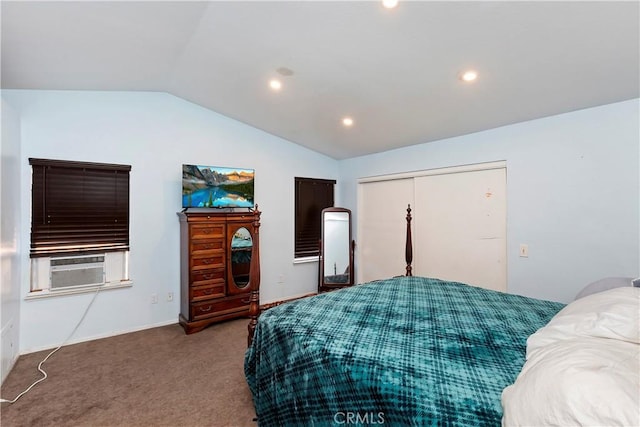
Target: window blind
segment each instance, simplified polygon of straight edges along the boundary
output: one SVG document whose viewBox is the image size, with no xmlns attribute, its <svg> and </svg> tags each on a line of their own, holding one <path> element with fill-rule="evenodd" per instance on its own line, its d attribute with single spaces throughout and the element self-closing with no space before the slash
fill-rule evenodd
<svg viewBox="0 0 640 427">
<path fill-rule="evenodd" d="M 32 167 L 32 202 L 31 257 L 47 256 L 74 253 L 121 251 L 129 249 L 129 178 L 131 166 L 125 165 L 79 162 L 30 158 L 29 162 Z"/>
<path fill-rule="evenodd" d="M 334 188 L 335 180 L 331 180 L 308 178 L 303 178 L 295 177 L 295 204 L 296 208 L 295 217 L 295 258 L 319 255 L 319 242 L 321 231 L 321 211 L 325 208 L 334 206 Z"/>
</svg>

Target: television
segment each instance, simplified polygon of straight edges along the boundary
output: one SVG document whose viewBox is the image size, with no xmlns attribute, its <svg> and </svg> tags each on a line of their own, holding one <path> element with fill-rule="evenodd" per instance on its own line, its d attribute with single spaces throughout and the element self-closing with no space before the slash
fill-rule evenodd
<svg viewBox="0 0 640 427">
<path fill-rule="evenodd" d="M 182 164 L 182 208 L 254 208 L 254 169 L 196 165 Z"/>
</svg>

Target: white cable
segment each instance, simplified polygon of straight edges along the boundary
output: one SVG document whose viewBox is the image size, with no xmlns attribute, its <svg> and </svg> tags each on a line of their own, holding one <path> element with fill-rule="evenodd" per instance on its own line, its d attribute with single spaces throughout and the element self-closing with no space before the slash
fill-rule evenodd
<svg viewBox="0 0 640 427">
<path fill-rule="evenodd" d="M 44 376 L 34 382 L 25 390 L 12 400 L 0 399 L 0 403 L 8 403 L 13 404 L 25 394 L 31 390 L 34 386 L 43 381 L 48 377 L 47 373 L 42 369 L 42 365 L 57 351 L 67 343 L 71 338 L 77 330 L 80 325 L 83 321 L 102 287 L 98 287 L 92 299 L 83 314 L 79 321 L 68 337 L 56 348 L 52 351 L 40 362 L 38 366 L 38 371 Z"/>
</svg>

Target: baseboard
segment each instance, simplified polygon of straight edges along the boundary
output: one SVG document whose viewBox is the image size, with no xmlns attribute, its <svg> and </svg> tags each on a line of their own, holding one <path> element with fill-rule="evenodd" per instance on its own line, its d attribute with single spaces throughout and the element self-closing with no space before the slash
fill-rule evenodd
<svg viewBox="0 0 640 427">
<path fill-rule="evenodd" d="M 64 345 L 68 345 L 91 341 L 123 334 L 131 333 L 153 328 L 165 326 L 178 323 L 177 319 L 173 320 L 170 320 L 128 329 L 85 337 L 81 339 L 74 340 L 72 339 Z M 314 292 L 285 299 L 270 302 L 260 305 L 260 310 L 264 311 L 284 303 L 316 295 L 318 294 Z M 28 354 L 51 349 L 56 347 L 47 346 L 42 347 L 32 348 L 21 352 L 20 355 Z"/>
<path fill-rule="evenodd" d="M 149 329 L 175 324 L 179 323 L 177 318 L 174 320 L 169 320 L 152 324 L 111 332 L 81 338 L 76 340 L 72 339 L 65 343 L 65 346 L 69 345 L 76 344 L 119 335 L 136 332 Z M 45 350 L 50 350 L 57 347 L 57 345 L 53 347 L 47 346 L 29 349 L 21 352 L 20 355 L 23 355 L 37 352 Z"/>
<path fill-rule="evenodd" d="M 2 384 L 13 368 L 18 358 L 17 343 L 17 333 L 13 329 L 14 322 L 12 317 L 2 328 L 0 335 L 0 384 Z"/>
<path fill-rule="evenodd" d="M 300 299 L 305 298 L 316 295 L 318 294 L 314 292 L 314 293 L 305 294 L 305 295 L 296 296 L 289 298 L 281 300 L 278 300 L 260 305 L 260 311 L 264 311 L 284 303 L 289 302 Z"/>
</svg>

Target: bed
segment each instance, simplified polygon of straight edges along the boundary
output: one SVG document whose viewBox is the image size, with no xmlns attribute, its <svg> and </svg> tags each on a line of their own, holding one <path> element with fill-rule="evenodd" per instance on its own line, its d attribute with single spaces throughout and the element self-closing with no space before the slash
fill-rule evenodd
<svg viewBox="0 0 640 427">
<path fill-rule="evenodd" d="M 548 345 L 560 345 L 574 336 L 569 333 L 562 337 L 559 331 L 571 330 L 565 324 L 563 313 L 573 313 L 573 306 L 487 290 L 461 283 L 411 276 L 409 243 L 407 249 L 407 275 L 368 283 L 283 304 L 262 313 L 250 339 L 250 346 L 245 355 L 245 375 L 252 394 L 259 426 L 378 424 L 410 426 L 440 425 L 459 426 L 539 425 L 582 424 L 581 409 L 564 410 L 577 387 L 565 387 L 566 393 L 554 393 L 553 378 L 546 377 L 547 391 L 535 394 L 535 390 L 543 390 L 537 380 L 542 362 L 535 360 L 538 355 L 544 359 Z M 619 350 L 630 357 L 620 369 L 630 380 L 621 394 L 627 397 L 614 409 L 630 414 L 628 419 L 618 414 L 618 420 L 637 421 L 633 414 L 639 407 L 633 405 L 634 389 L 638 391 L 637 370 L 629 370 L 637 360 L 637 342 Z M 633 309 L 638 310 L 638 294 L 633 294 L 627 302 L 631 309 L 616 318 L 628 327 L 623 333 L 631 342 L 638 329 L 629 328 Z M 538 404 L 551 409 L 543 412 L 532 403 L 534 394 Z M 537 347 L 528 351 L 529 336 Z M 565 358 L 563 371 L 571 364 Z M 616 415 L 604 419 L 610 424 Z"/>
<path fill-rule="evenodd" d="M 253 396 L 260 425 L 329 425 L 338 423 L 347 416 L 373 419 L 394 425 L 499 425 L 502 416 L 500 392 L 515 380 L 523 364 L 527 337 L 550 320 L 562 304 L 494 292 L 462 284 L 412 276 L 404 276 L 357 286 L 277 306 L 263 313 L 245 360 L 245 372 Z"/>
<path fill-rule="evenodd" d="M 251 237 L 246 229 L 242 228 L 232 237 L 231 248 L 231 252 L 232 262 L 237 263 L 245 263 L 249 264 L 251 260 L 251 254 L 253 243 Z"/>
</svg>

